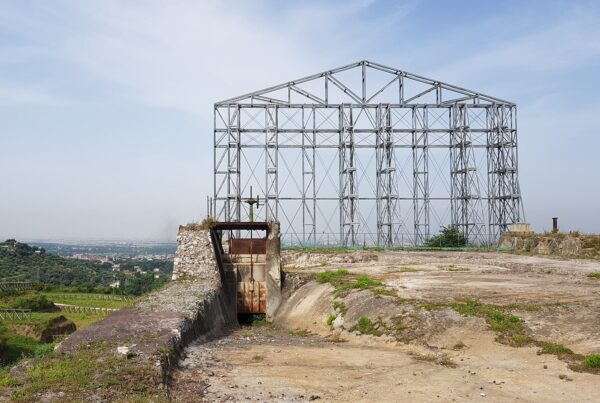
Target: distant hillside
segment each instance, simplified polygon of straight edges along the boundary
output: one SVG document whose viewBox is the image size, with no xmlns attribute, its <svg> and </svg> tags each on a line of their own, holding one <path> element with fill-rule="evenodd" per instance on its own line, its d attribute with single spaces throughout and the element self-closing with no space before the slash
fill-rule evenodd
<svg viewBox="0 0 600 403">
<path fill-rule="evenodd" d="M 0 243 L 0 281 L 31 281 L 63 286 L 76 286 L 97 287 L 109 285 L 115 278 L 109 263 L 101 263 L 72 259 L 63 258 L 47 252 L 42 248 L 31 246 L 11 239 Z"/>
</svg>

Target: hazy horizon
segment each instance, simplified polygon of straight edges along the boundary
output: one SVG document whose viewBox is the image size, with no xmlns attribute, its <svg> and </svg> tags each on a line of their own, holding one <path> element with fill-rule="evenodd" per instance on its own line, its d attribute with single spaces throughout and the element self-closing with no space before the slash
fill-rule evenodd
<svg viewBox="0 0 600 403">
<path fill-rule="evenodd" d="M 174 241 L 178 225 L 203 219 L 207 195 L 212 195 L 213 102 L 357 61 L 367 59 L 518 103 L 520 181 L 526 218 L 538 232 L 551 228 L 551 217 L 559 217 L 559 225 L 564 231 L 600 232 L 598 172 L 600 140 L 595 120 L 600 108 L 600 3 L 591 1 L 505 2 L 458 1 L 454 2 L 418 1 L 395 2 L 371 0 L 289 3 L 271 1 L 243 2 L 191 1 L 13 2 L 0 0 L 0 96 L 2 196 L 0 200 L 0 239 Z"/>
</svg>

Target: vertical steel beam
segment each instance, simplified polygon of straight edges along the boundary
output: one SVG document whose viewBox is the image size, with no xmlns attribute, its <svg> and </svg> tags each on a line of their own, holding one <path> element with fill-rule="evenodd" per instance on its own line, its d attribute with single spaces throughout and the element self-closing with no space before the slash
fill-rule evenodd
<svg viewBox="0 0 600 403">
<path fill-rule="evenodd" d="M 488 165 L 488 191 L 489 231 L 492 238 L 496 241 L 501 233 L 508 230 L 509 224 L 519 222 L 521 217 L 521 199 L 518 181 L 517 148 L 517 137 L 515 116 L 517 107 L 500 104 L 487 109 L 488 134 L 487 139 Z"/>
<path fill-rule="evenodd" d="M 381 247 L 393 247 L 397 240 L 395 236 L 394 221 L 397 217 L 397 200 L 398 196 L 396 191 L 397 187 L 396 182 L 395 167 L 394 146 L 391 119 L 391 108 L 389 104 L 384 105 L 380 104 L 377 109 L 376 114 L 376 118 L 377 128 L 375 149 L 376 153 L 376 198 L 377 220 L 377 245 Z"/>
<path fill-rule="evenodd" d="M 230 221 L 241 221 L 241 184 L 240 173 L 241 163 L 240 159 L 241 149 L 241 132 L 240 128 L 241 120 L 240 112 L 241 114 L 240 105 L 229 105 L 227 109 L 227 171 L 226 175 L 227 179 L 227 191 L 225 211 L 225 220 Z"/>
<path fill-rule="evenodd" d="M 465 236 L 470 244 L 476 244 L 481 242 L 484 231 L 483 217 L 481 215 L 480 191 L 468 114 L 469 110 L 467 105 L 463 103 L 458 103 L 449 109 L 450 133 L 451 194 L 451 224 L 458 227 Z"/>
<path fill-rule="evenodd" d="M 340 222 L 340 243 L 345 246 L 355 246 L 357 243 L 358 223 L 357 204 L 358 194 L 356 173 L 355 158 L 354 124 L 353 115 L 353 107 L 349 104 L 342 104 L 339 109 L 339 177 L 340 175 L 339 183 L 340 187 L 339 194 Z"/>
<path fill-rule="evenodd" d="M 301 145 L 302 161 L 302 241 L 304 245 L 314 245 L 316 241 L 316 224 L 315 220 L 316 202 L 315 167 L 315 152 L 316 126 L 315 107 L 309 108 L 303 106 L 301 111 L 302 125 L 302 140 Z"/>
<path fill-rule="evenodd" d="M 412 139 L 413 161 L 413 194 L 414 232 L 414 243 L 417 245 L 423 245 L 430 237 L 430 218 L 429 213 L 430 201 L 428 155 L 428 108 L 412 106 L 412 118 L 413 134 Z"/>
<path fill-rule="evenodd" d="M 278 106 L 273 104 L 265 105 L 265 189 L 266 193 L 265 198 L 265 221 L 278 220 L 279 197 L 278 178 L 278 160 L 279 156 L 278 150 L 279 146 L 278 129 Z"/>
</svg>

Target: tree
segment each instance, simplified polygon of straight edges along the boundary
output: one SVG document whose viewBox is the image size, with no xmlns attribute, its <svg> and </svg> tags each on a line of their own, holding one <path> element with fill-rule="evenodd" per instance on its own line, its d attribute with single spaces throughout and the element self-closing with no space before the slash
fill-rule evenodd
<svg viewBox="0 0 600 403">
<path fill-rule="evenodd" d="M 431 238 L 427 241 L 426 246 L 431 247 L 462 247 L 467 245 L 467 238 L 460 230 L 457 226 L 452 225 L 447 227 L 442 227 L 441 234 Z"/>
</svg>

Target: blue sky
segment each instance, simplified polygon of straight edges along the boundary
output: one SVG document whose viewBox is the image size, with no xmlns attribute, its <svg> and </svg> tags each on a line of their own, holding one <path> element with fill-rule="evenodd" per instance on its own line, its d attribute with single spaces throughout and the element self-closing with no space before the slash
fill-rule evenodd
<svg viewBox="0 0 600 403">
<path fill-rule="evenodd" d="M 338 2 L 226 1 L 0 1 L 0 169 L 2 173 L 0 205 L 0 237 L 68 239 L 173 239 L 178 225 L 204 216 L 205 196 L 212 192 L 212 108 L 213 102 L 365 58 L 516 102 L 519 106 L 520 174 L 527 219 L 538 230 L 549 229 L 552 216 L 559 216 L 561 228 L 600 232 L 600 168 L 600 130 L 597 121 L 600 114 L 600 2 L 590 1 L 405 1 L 342 1 Z"/>
</svg>

